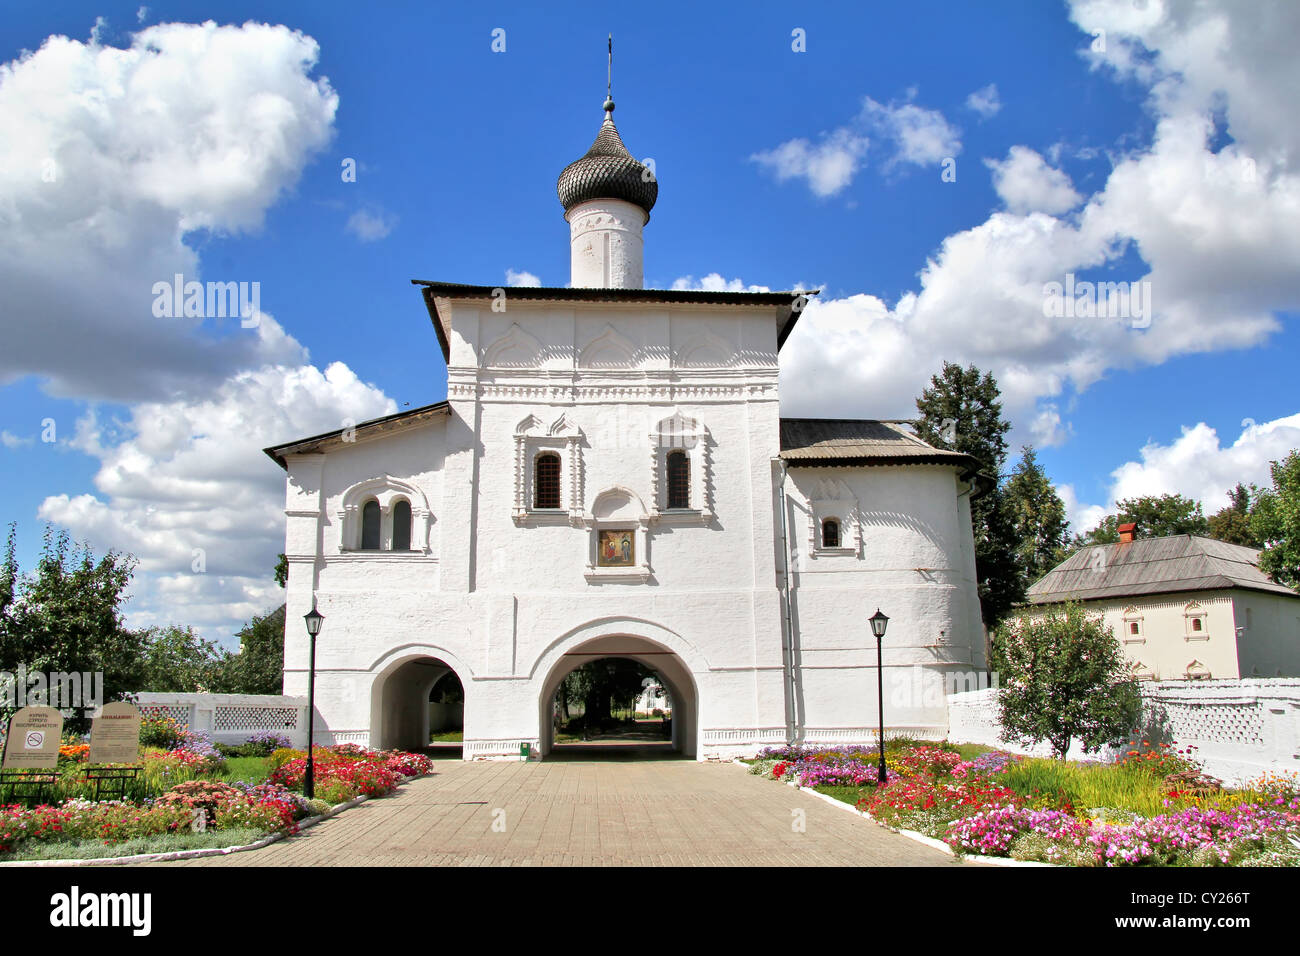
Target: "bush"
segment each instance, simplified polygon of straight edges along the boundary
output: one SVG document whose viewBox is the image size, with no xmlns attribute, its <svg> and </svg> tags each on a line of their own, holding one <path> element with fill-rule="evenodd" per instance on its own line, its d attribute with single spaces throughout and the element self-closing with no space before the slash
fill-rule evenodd
<svg viewBox="0 0 1300 956">
<path fill-rule="evenodd" d="M 185 731 L 169 716 L 154 714 L 145 714 L 141 718 L 139 739 L 142 746 L 160 748 L 164 750 L 171 750 L 180 747 L 185 741 Z"/>
</svg>

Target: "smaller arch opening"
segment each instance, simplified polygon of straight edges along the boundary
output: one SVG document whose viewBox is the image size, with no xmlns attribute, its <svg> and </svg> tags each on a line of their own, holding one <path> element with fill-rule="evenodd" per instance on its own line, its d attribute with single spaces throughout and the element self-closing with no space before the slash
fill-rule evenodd
<svg viewBox="0 0 1300 956">
<path fill-rule="evenodd" d="M 410 503 L 405 500 L 398 500 L 393 507 L 393 518 L 392 551 L 409 551 L 411 546 L 412 514 Z"/>
<path fill-rule="evenodd" d="M 362 507 L 362 529 L 360 546 L 362 550 L 379 550 L 381 546 L 381 510 L 378 501 L 370 498 Z"/>
</svg>

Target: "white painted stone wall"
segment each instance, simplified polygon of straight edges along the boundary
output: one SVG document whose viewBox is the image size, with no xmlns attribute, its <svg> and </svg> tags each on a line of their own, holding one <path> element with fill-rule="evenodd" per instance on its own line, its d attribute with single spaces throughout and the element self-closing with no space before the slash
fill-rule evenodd
<svg viewBox="0 0 1300 956">
<path fill-rule="evenodd" d="M 187 730 L 205 732 L 214 743 L 240 744 L 256 733 L 270 731 L 287 736 L 294 747 L 305 747 L 307 728 L 307 701 L 305 697 L 270 695 L 248 695 L 193 693 L 159 693 L 149 692 L 136 694 L 138 708 L 143 712 L 159 712 L 171 717 Z M 318 712 L 317 724 L 322 720 Z"/>
<path fill-rule="evenodd" d="M 1143 738 L 1196 747 L 1196 756 L 1203 761 L 1207 772 L 1230 783 L 1238 783 L 1266 772 L 1300 772 L 1300 679 L 1246 679 L 1233 680 L 1142 682 L 1145 724 Z M 1027 748 L 1001 741 L 996 689 L 949 695 L 948 740 L 982 744 L 1019 753 L 1050 757 L 1050 747 L 1043 745 Z M 1085 755 L 1076 742 L 1068 755 L 1073 759 L 1114 759 L 1122 748 L 1104 750 L 1101 754 Z"/>
<path fill-rule="evenodd" d="M 449 416 L 288 459 L 286 693 L 305 694 L 308 642 L 300 620 L 315 602 L 326 618 L 317 646 L 317 708 L 324 720 L 320 740 L 415 747 L 427 727 L 433 671 L 416 662 L 435 658 L 456 671 L 465 690 L 465 757 L 517 757 L 521 743 L 545 750 L 553 690 L 568 671 L 596 655 L 633 657 L 658 670 L 674 700 L 674 740 L 688 755 L 724 756 L 787 740 L 789 734 L 782 646 L 781 554 L 775 493 L 778 431 L 776 308 L 510 301 L 500 312 L 487 301 L 439 303 L 450 311 Z M 928 467 L 836 470 L 863 509 L 860 555 L 806 556 L 807 524 L 798 510 L 818 477 L 792 469 L 789 484 L 796 598 L 791 611 L 800 624 L 794 734 L 837 742 L 869 739 L 876 724 L 873 639 L 865 622 L 878 604 L 893 620 L 885 643 L 889 725 L 936 736 L 947 726 L 942 704 L 930 703 L 946 669 L 983 666 L 967 502 L 952 469 Z M 349 505 L 360 502 L 356 489 L 386 489 L 429 510 L 428 547 L 403 554 L 349 550 Z M 668 419 L 692 457 L 692 508 L 675 514 L 666 510 L 661 423 Z M 593 542 L 603 520 L 635 528 L 639 564 L 631 578 L 593 567 Z M 561 453 L 562 508 L 557 513 L 531 514 L 530 469 L 540 449 Z M 928 675 L 919 694 L 911 664 L 924 662 Z"/>
</svg>

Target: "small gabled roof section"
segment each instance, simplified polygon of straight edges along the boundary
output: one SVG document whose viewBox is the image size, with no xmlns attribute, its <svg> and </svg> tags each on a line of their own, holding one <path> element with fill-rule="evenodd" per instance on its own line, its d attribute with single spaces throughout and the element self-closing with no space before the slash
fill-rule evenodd
<svg viewBox="0 0 1300 956">
<path fill-rule="evenodd" d="M 730 305 L 753 307 L 771 306 L 777 311 L 777 346 L 779 350 L 791 333 L 810 297 L 818 294 L 818 290 L 766 292 L 723 292 L 692 290 L 670 290 L 607 288 L 511 287 L 507 291 L 507 298 L 524 301 L 585 302 Z M 437 303 L 438 299 L 481 299 L 490 301 L 500 286 L 485 286 L 412 279 L 412 284 L 420 287 L 446 362 L 450 360 L 450 317 L 443 314 Z"/>
<path fill-rule="evenodd" d="M 396 432 L 450 415 L 450 405 L 446 400 L 359 423 L 351 428 L 356 437 L 373 438 L 384 434 Z M 336 430 L 264 449 L 265 453 L 282 468 L 286 468 L 286 456 L 296 454 L 312 454 L 342 443 L 344 432 L 350 429 L 341 428 Z"/>
<path fill-rule="evenodd" d="M 980 463 L 971 455 L 930 446 L 906 428 L 907 422 L 884 420 L 781 418 L 780 423 L 780 457 L 791 466 L 828 466 L 934 464 L 955 466 L 972 475 L 979 471 Z"/>
<path fill-rule="evenodd" d="M 1184 534 L 1087 547 L 1080 550 L 1028 588 L 1027 599 L 1030 604 L 1056 603 L 1071 600 L 1110 599 L 1153 594 L 1241 588 L 1300 598 L 1296 591 L 1272 581 L 1258 566 L 1259 551 L 1209 538 Z"/>
</svg>

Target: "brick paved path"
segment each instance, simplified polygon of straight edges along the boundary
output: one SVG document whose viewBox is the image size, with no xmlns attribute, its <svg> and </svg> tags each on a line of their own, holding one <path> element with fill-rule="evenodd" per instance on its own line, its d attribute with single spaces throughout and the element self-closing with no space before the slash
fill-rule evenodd
<svg viewBox="0 0 1300 956">
<path fill-rule="evenodd" d="M 173 865 L 308 866 L 363 865 L 405 866 L 488 865 L 854 865 L 962 866 L 950 857 L 781 784 L 751 776 L 741 766 L 680 760 L 607 761 L 572 759 L 534 763 L 437 761 L 433 775 L 408 783 L 394 795 L 361 804 L 300 834 L 259 850 L 181 862 Z M 805 832 L 794 832 L 795 808 L 805 811 Z M 494 820 L 504 820 L 504 832 L 493 832 Z"/>
</svg>

